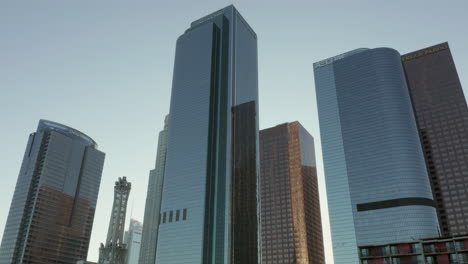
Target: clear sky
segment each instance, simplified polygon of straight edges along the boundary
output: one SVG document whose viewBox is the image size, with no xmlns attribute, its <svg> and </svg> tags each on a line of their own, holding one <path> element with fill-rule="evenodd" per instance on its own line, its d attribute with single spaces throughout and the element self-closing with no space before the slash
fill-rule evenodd
<svg viewBox="0 0 468 264">
<path fill-rule="evenodd" d="M 108 0 L 87 0 L 65 1 L 61 0 L 17 1 L 1 0 L 0 5 L 0 145 L 0 166 L 2 173 L 2 190 L 0 194 L 0 235 L 3 231 L 29 133 L 35 131 L 39 119 L 43 118 L 65 124 L 82 131 L 97 141 L 106 158 L 89 252 L 88 260 L 97 260 L 99 243 L 104 242 L 112 206 L 114 180 L 125 174 L 132 185 L 127 217 L 143 220 L 149 170 L 154 168 L 158 133 L 162 128 L 169 105 L 176 38 L 186 30 L 192 21 L 233 3 L 256 32 L 258 36 L 260 107 L 260 127 L 265 128 L 297 119 L 316 139 L 318 165 L 327 258 L 331 261 L 331 255 L 320 145 L 312 63 L 360 47 L 392 47 L 403 54 L 448 40 L 466 95 L 468 84 L 468 1 L 399 0 L 387 1 L 372 0 L 352 1 L 265 1 L 244 0 L 240 1 L 210 0 L 191 1 L 173 0 L 130 1 Z"/>
</svg>

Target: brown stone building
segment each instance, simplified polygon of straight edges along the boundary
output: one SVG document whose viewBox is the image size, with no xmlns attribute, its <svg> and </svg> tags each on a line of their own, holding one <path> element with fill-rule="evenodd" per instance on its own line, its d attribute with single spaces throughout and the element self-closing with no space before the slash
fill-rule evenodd
<svg viewBox="0 0 468 264">
<path fill-rule="evenodd" d="M 302 263 L 325 264 L 319 198 L 313 137 L 297 121 L 280 125 L 260 131 L 261 191 L 262 253 L 262 263 L 266 264 L 281 263 Z"/>
</svg>

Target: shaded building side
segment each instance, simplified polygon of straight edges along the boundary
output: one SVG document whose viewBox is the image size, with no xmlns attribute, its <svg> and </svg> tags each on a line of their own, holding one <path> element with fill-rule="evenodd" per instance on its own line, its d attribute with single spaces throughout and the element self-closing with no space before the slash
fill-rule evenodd
<svg viewBox="0 0 468 264">
<path fill-rule="evenodd" d="M 436 201 L 442 233 L 446 236 L 468 234 L 468 107 L 450 50 L 447 42 L 430 47 L 401 56 L 405 71 L 409 89 L 418 126 L 424 154 Z"/>
<path fill-rule="evenodd" d="M 165 119 L 164 129 L 159 134 L 155 169 L 150 171 L 146 201 L 143 226 L 139 263 L 142 264 L 154 264 L 156 259 L 158 231 L 160 222 L 160 213 L 162 193 L 167 147 L 167 143 L 168 115 Z"/>
</svg>

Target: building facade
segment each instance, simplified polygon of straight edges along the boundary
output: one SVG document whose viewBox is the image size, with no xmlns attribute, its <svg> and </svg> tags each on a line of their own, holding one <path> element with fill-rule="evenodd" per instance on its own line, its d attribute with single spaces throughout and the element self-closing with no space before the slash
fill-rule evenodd
<svg viewBox="0 0 468 264">
<path fill-rule="evenodd" d="M 444 237 L 419 240 L 414 240 L 406 242 L 378 245 L 363 246 L 359 248 L 361 263 L 364 264 L 447 264 L 461 264 L 468 263 L 468 236 L 457 236 L 453 237 Z"/>
<path fill-rule="evenodd" d="M 105 154 L 97 149 L 97 143 L 89 137 L 77 130 L 51 121 L 40 120 L 37 131 L 29 136 L 27 145 L 7 220 L 0 250 L 0 264 L 23 263 L 75 263 L 79 260 L 86 259 L 99 189 Z"/>
<path fill-rule="evenodd" d="M 396 50 L 385 48 L 376 49 L 359 49 L 315 63 L 314 68 L 324 167 L 326 181 L 334 257 L 336 264 L 359 263 L 358 246 L 373 244 L 383 244 L 439 236 L 438 220 L 428 175 L 400 55 Z"/>
<path fill-rule="evenodd" d="M 258 104 L 257 39 L 256 34 L 233 6 L 229 6 L 196 21 L 177 39 L 168 133 L 168 145 L 166 159 L 161 210 L 156 259 L 157 264 L 204 263 L 245 263 L 254 264 L 259 262 L 259 239 L 257 233 L 259 217 L 257 209 L 257 183 L 259 175 L 258 142 Z"/>
<path fill-rule="evenodd" d="M 138 264 L 140 255 L 142 236 L 142 231 L 143 225 L 139 221 L 132 219 L 130 219 L 129 229 L 125 232 L 126 236 L 124 239 L 127 246 L 127 259 L 125 263 L 128 264 Z"/>
<path fill-rule="evenodd" d="M 131 188 L 131 183 L 127 181 L 126 176 L 122 177 L 119 177 L 114 186 L 114 197 L 110 220 L 105 244 L 101 243 L 99 250 L 99 257 L 98 264 L 125 264 L 127 258 L 128 248 L 124 240 L 124 232 L 127 206 L 129 195 Z"/>
<path fill-rule="evenodd" d="M 451 236 L 468 234 L 468 116 L 468 109 L 463 91 L 449 47 L 447 42 L 413 52 L 402 56 L 403 65 L 405 70 L 421 140 L 438 210 L 441 229 L 444 236 Z"/>
<path fill-rule="evenodd" d="M 166 159 L 167 147 L 168 115 L 165 119 L 164 129 L 159 134 L 158 145 L 155 169 L 150 171 L 144 218 L 143 227 L 143 231 L 141 245 L 139 261 L 140 264 L 154 264 L 156 259 L 157 241 L 160 217 L 160 212 L 165 165 Z"/>
<path fill-rule="evenodd" d="M 262 249 L 262 263 L 267 264 L 288 263 L 307 264 L 311 263 L 318 264 L 325 264 L 322 231 L 320 207 L 313 137 L 297 122 L 293 122 L 266 129 L 260 131 L 261 193 Z"/>
</svg>

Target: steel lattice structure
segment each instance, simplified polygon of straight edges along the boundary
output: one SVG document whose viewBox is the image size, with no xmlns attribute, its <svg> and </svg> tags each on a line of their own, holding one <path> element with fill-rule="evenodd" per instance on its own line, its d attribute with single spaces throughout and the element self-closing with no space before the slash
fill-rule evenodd
<svg viewBox="0 0 468 264">
<path fill-rule="evenodd" d="M 125 225 L 126 208 L 131 187 L 131 183 L 127 181 L 125 176 L 116 181 L 114 189 L 114 200 L 112 210 L 107 237 L 105 246 L 101 242 L 99 261 L 100 264 L 124 264 L 127 252 L 127 248 L 123 241 L 123 237 Z"/>
</svg>

